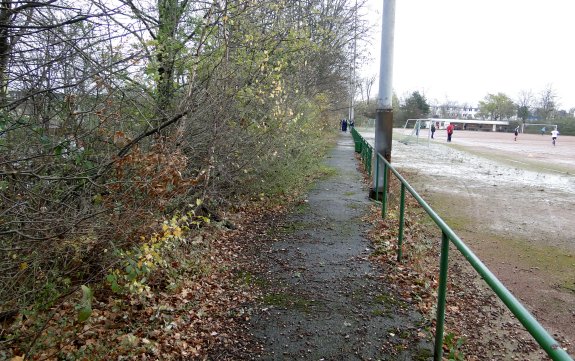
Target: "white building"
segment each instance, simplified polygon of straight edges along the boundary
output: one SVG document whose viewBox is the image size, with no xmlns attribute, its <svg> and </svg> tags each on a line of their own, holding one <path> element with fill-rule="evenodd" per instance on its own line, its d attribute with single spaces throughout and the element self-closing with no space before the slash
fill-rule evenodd
<svg viewBox="0 0 575 361">
<path fill-rule="evenodd" d="M 430 114 L 432 117 L 452 119 L 478 119 L 479 108 L 470 106 L 451 106 L 443 105 L 441 106 L 430 106 Z"/>
</svg>

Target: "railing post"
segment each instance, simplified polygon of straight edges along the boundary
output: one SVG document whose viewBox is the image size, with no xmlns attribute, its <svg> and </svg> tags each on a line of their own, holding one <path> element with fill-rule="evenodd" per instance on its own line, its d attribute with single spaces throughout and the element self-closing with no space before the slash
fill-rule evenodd
<svg viewBox="0 0 575 361">
<path fill-rule="evenodd" d="M 367 145 L 366 148 L 365 169 L 368 174 L 368 177 L 371 173 L 370 172 L 370 155 L 369 157 L 370 151 L 370 147 L 371 146 Z"/>
<path fill-rule="evenodd" d="M 364 170 L 368 171 L 367 170 L 367 167 L 366 162 L 368 146 L 366 141 L 364 139 L 362 149 L 362 160 L 364 168 Z"/>
<path fill-rule="evenodd" d="M 382 218 L 385 219 L 386 215 L 387 207 L 387 199 L 388 179 L 388 167 L 386 162 L 383 162 L 383 177 L 382 198 L 382 211 L 381 209 L 382 214 Z"/>
<path fill-rule="evenodd" d="M 376 161 L 375 159 L 376 166 L 376 170 L 375 185 L 375 189 L 374 187 L 375 193 L 375 200 L 378 201 L 378 197 L 379 181 L 379 159 L 378 160 L 379 155 L 377 153 L 376 156 Z"/>
<path fill-rule="evenodd" d="M 442 231 L 441 253 L 440 258 L 440 269 L 438 291 L 437 311 L 436 318 L 435 346 L 434 351 L 434 361 L 442 361 L 443 345 L 444 323 L 445 319 L 446 297 L 447 283 L 448 263 L 449 239 L 445 232 Z"/>
<path fill-rule="evenodd" d="M 369 161 L 370 163 L 369 154 L 369 145 L 368 143 L 365 147 L 365 158 L 364 160 L 365 170 L 369 176 L 370 173 L 369 172 Z"/>
<path fill-rule="evenodd" d="M 371 173 L 372 169 L 373 153 L 373 152 L 372 148 L 369 148 L 368 155 L 368 174 L 371 178 L 372 171 Z"/>
<path fill-rule="evenodd" d="M 399 227 L 398 242 L 397 261 L 401 263 L 402 255 L 402 247 L 404 232 L 404 228 L 405 206 L 405 186 L 403 182 L 401 182 L 400 200 L 400 204 Z"/>
</svg>

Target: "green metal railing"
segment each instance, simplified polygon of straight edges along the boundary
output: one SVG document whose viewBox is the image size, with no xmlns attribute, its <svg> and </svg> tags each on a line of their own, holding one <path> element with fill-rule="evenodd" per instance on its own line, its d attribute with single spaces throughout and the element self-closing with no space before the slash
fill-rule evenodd
<svg viewBox="0 0 575 361">
<path fill-rule="evenodd" d="M 379 169 L 380 162 L 376 161 L 375 188 L 375 198 L 378 199 L 379 179 L 379 172 L 383 171 L 382 216 L 385 220 L 387 209 L 387 194 L 388 174 L 393 173 L 401 183 L 400 200 L 400 212 L 397 259 L 401 262 L 405 208 L 405 190 L 407 190 L 432 219 L 442 232 L 437 309 L 437 316 L 434 350 L 434 360 L 441 360 L 443 351 L 443 341 L 446 301 L 449 244 L 450 242 L 456 247 L 502 301 L 551 358 L 556 361 L 574 361 L 567 353 L 495 276 L 441 218 L 435 212 L 399 173 L 381 154 L 377 153 L 377 157 L 383 165 L 383 169 Z M 373 147 L 353 128 L 352 133 L 356 146 L 356 153 L 358 149 L 358 141 L 362 157 L 362 161 L 367 172 L 371 174 Z"/>
<path fill-rule="evenodd" d="M 354 127 L 350 130 L 355 143 L 355 151 L 361 154 L 361 158 L 365 169 L 369 176 L 371 176 L 372 165 L 371 164 L 371 160 L 373 156 L 373 149 L 370 144 L 366 142 L 364 138 L 356 131 Z"/>
</svg>

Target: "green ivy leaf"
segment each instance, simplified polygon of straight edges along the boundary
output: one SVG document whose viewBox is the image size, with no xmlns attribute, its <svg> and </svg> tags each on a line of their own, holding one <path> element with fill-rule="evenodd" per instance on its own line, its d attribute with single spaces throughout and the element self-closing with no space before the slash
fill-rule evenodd
<svg viewBox="0 0 575 361">
<path fill-rule="evenodd" d="M 54 153 L 56 156 L 60 156 L 62 155 L 63 147 L 60 143 L 59 145 L 54 148 Z"/>
<path fill-rule="evenodd" d="M 88 287 L 83 285 L 81 286 L 82 292 L 82 298 L 81 302 L 77 305 L 78 313 L 78 321 L 83 322 L 87 320 L 91 316 L 92 310 L 93 291 Z"/>
</svg>

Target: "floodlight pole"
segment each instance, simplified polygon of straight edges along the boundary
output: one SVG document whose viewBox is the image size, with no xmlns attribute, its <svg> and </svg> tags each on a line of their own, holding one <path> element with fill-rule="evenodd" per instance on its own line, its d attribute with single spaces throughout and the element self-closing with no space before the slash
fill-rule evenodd
<svg viewBox="0 0 575 361">
<path fill-rule="evenodd" d="M 392 105 L 393 91 L 392 85 L 393 63 L 394 36 L 395 20 L 395 0 L 383 0 L 382 26 L 379 89 L 375 127 L 375 152 L 382 154 L 387 161 L 391 162 L 393 120 L 393 109 Z M 378 184 L 378 189 L 372 193 L 378 193 L 383 192 L 383 172 L 379 172 L 379 180 L 375 179 L 375 173 L 373 185 Z M 376 155 L 374 162 L 379 162 L 379 169 L 384 169 L 383 163 Z M 375 165 L 372 169 L 376 169 Z"/>
<path fill-rule="evenodd" d="M 354 121 L 355 116 L 354 105 L 354 100 L 356 89 L 356 69 L 357 47 L 357 0 L 356 0 L 354 10 L 354 31 L 353 54 L 353 59 L 350 65 L 350 102 L 348 114 L 348 121 Z"/>
</svg>

